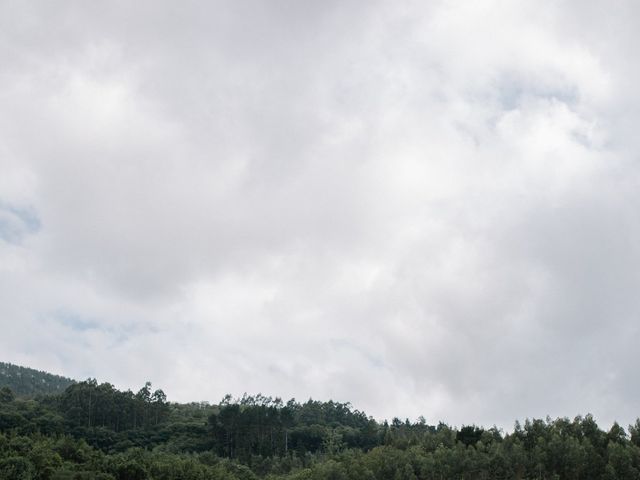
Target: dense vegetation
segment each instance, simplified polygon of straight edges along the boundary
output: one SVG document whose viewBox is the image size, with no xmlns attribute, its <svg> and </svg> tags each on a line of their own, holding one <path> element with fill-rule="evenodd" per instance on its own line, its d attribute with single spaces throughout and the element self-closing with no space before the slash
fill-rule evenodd
<svg viewBox="0 0 640 480">
<path fill-rule="evenodd" d="M 137 393 L 119 391 L 109 384 L 90 380 L 70 385 L 62 394 L 20 400 L 7 388 L 0 389 L 0 479 L 23 480 L 38 479 L 167 480 L 216 479 L 359 480 L 526 479 L 640 479 L 640 421 L 629 427 L 629 434 L 617 424 L 607 431 L 601 430 L 591 416 L 527 421 L 516 425 L 513 433 L 506 434 L 495 428 L 486 429 L 475 426 L 451 427 L 444 424 L 431 425 L 422 419 L 417 422 L 395 420 L 380 424 L 348 404 L 333 402 L 282 400 L 260 395 L 233 399 L 227 395 L 219 405 L 168 403 L 162 390 L 153 390 L 148 382 Z"/>
<path fill-rule="evenodd" d="M 0 387 L 9 387 L 17 396 L 24 397 L 33 397 L 37 395 L 41 395 L 61 393 L 74 382 L 72 379 L 25 367 L 18 366 L 8 363 L 0 362 Z"/>
</svg>

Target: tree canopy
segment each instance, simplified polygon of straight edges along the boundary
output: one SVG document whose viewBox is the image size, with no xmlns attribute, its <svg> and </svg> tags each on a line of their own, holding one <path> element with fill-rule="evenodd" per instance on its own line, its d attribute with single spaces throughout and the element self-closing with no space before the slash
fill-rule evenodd
<svg viewBox="0 0 640 480">
<path fill-rule="evenodd" d="M 416 422 L 396 418 L 380 423 L 346 403 L 311 400 L 300 402 L 261 395 L 227 396 L 218 404 L 199 403 L 181 404 L 167 402 L 165 393 L 148 382 L 137 391 L 120 391 L 110 384 L 89 380 L 71 384 L 61 393 L 33 398 L 18 397 L 7 387 L 0 388 L 0 479 L 38 480 L 73 479 L 130 480 L 138 479 L 169 480 L 173 479 L 304 480 L 345 479 L 381 480 L 502 479 L 640 479 L 640 419 L 626 430 L 616 423 L 609 429 L 601 429 L 591 415 L 552 419 L 528 419 L 515 425 L 514 432 L 506 433 L 497 428 L 468 425 L 457 428 L 442 423 L 430 424 L 422 417 Z"/>
</svg>

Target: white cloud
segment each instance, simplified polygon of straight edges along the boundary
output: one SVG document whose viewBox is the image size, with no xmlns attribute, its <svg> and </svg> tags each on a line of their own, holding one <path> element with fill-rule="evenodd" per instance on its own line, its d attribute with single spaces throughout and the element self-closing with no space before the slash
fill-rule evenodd
<svg viewBox="0 0 640 480">
<path fill-rule="evenodd" d="M 177 8 L 164 4 L 52 6 L 37 2 L 1 7 L 0 22 L 0 306 L 2 359 L 79 377 L 91 375 L 133 389 L 149 378 L 178 400 L 217 400 L 228 392 L 339 399 L 379 417 L 426 415 L 427 420 L 508 425 L 517 417 L 593 413 L 606 422 L 635 420 L 633 376 L 634 351 L 638 246 L 637 94 L 634 81 L 640 72 L 632 54 L 637 35 L 630 1 L 602 12 L 599 2 L 406 2 L 390 4 L 364 2 L 243 4 L 223 1 Z M 17 212 L 27 212 L 39 226 L 31 229 Z"/>
</svg>

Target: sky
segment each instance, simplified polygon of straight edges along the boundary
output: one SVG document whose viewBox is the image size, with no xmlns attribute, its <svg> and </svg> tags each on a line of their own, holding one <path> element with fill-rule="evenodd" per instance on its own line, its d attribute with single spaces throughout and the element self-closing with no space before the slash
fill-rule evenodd
<svg viewBox="0 0 640 480">
<path fill-rule="evenodd" d="M 640 415 L 638 374 L 640 327 L 640 90 L 640 3 L 630 0 L 295 1 L 287 0 L 57 2 L 0 0 L 0 360 L 82 379 L 90 377 L 136 391 L 149 379 L 173 401 L 218 401 L 227 393 L 343 401 L 379 419 L 396 417 L 511 428 L 517 419 L 593 414 L 601 426 L 632 423 Z"/>
</svg>

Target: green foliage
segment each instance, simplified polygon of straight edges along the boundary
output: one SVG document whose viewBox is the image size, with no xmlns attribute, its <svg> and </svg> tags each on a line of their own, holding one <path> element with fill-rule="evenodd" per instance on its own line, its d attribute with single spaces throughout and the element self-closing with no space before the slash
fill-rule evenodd
<svg viewBox="0 0 640 480">
<path fill-rule="evenodd" d="M 381 424 L 345 403 L 310 401 L 302 403 L 257 395 L 234 399 L 227 395 L 218 406 L 204 403 L 169 404 L 162 390 L 154 390 L 148 381 L 137 393 L 119 391 L 111 385 L 90 380 L 69 385 L 62 393 L 30 399 L 14 396 L 10 389 L 0 389 L 0 479 L 23 480 L 209 480 L 399 480 L 486 479 L 595 479 L 640 480 L 640 419 L 626 431 L 616 423 L 606 432 L 599 428 L 592 416 L 525 421 L 523 426 L 517 422 L 513 433 L 505 434 L 495 427 L 487 429 L 473 425 L 457 429 L 444 424 L 430 425 L 422 418 L 414 423 L 397 419 Z"/>
</svg>

